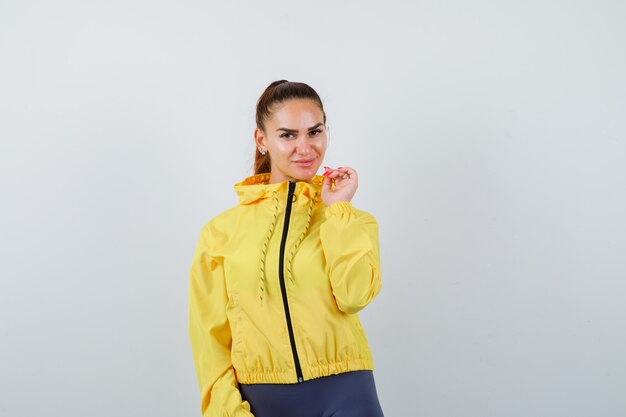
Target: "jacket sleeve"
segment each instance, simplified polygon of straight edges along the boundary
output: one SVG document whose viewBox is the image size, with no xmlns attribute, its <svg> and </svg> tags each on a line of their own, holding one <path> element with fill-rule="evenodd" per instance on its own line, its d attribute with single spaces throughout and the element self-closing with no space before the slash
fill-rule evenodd
<svg viewBox="0 0 626 417">
<path fill-rule="evenodd" d="M 325 207 L 326 213 L 326 220 L 320 227 L 320 237 L 322 249 L 326 260 L 326 267 L 330 280 L 333 293 L 338 307 L 341 311 L 351 314 L 358 312 L 373 300 L 382 287 L 379 252 L 378 227 L 376 219 L 369 213 L 358 210 L 349 202 L 336 202 Z"/>
<path fill-rule="evenodd" d="M 202 230 L 195 251 L 190 271 L 189 302 L 188 306 L 189 320 L 188 328 L 198 382 L 201 395 L 201 412 L 203 417 L 253 417 L 248 400 L 243 402 L 230 357 L 232 338 L 229 323 L 226 315 L 227 295 L 222 257 L 212 257 L 210 248 L 217 244 L 216 240 L 210 236 L 210 221 Z"/>
</svg>

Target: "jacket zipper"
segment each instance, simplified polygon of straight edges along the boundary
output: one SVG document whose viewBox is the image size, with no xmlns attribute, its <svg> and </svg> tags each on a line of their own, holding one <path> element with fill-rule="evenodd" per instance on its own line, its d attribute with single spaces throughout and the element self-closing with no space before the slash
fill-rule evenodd
<svg viewBox="0 0 626 417">
<path fill-rule="evenodd" d="M 286 240 L 288 231 L 292 200 L 296 183 L 289 181 L 289 187 L 284 226 L 281 244 L 279 266 L 279 275 L 284 307 L 293 355 L 294 359 L 298 382 L 303 382 L 303 377 L 301 368 L 297 353 L 294 334 L 292 326 L 287 297 L 284 274 L 284 256 Z"/>
</svg>

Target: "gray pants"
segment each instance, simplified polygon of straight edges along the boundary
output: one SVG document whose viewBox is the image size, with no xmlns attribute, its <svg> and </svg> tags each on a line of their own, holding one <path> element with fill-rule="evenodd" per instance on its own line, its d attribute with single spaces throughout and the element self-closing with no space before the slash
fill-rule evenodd
<svg viewBox="0 0 626 417">
<path fill-rule="evenodd" d="M 251 412 L 257 417 L 384 417 L 377 394 L 372 370 L 359 370 L 318 378 L 294 384 L 238 384 L 243 398 L 251 404 Z"/>
</svg>

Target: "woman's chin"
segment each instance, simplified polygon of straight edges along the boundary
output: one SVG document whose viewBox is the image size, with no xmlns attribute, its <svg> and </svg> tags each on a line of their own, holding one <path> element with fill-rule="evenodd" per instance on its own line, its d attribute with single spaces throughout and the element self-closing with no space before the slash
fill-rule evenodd
<svg viewBox="0 0 626 417">
<path fill-rule="evenodd" d="M 316 174 L 319 168 L 319 166 L 310 166 L 306 167 L 296 167 L 294 174 L 298 175 L 303 176 L 303 175 L 312 176 Z"/>
</svg>

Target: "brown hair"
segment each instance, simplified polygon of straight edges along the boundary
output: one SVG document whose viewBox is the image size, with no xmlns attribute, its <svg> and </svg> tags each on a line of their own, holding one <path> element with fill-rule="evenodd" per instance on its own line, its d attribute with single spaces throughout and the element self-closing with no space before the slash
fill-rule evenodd
<svg viewBox="0 0 626 417">
<path fill-rule="evenodd" d="M 269 85 L 258 99 L 256 109 L 256 123 L 257 127 L 265 132 L 265 121 L 271 117 L 272 111 L 272 106 L 279 104 L 291 99 L 309 99 L 314 101 L 322 111 L 323 115 L 323 123 L 326 124 L 326 116 L 321 99 L 315 90 L 307 84 L 300 82 L 291 82 L 287 80 L 279 80 L 273 82 Z M 267 173 L 271 172 L 270 154 L 266 151 L 265 155 L 261 154 L 258 148 L 255 145 L 254 174 Z"/>
</svg>

